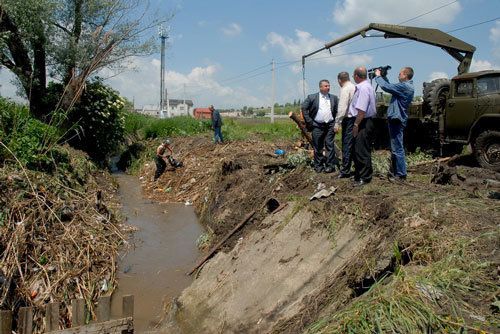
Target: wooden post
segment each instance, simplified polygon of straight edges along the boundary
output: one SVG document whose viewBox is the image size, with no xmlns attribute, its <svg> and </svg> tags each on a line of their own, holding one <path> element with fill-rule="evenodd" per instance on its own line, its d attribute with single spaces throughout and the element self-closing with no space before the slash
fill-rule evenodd
<svg viewBox="0 0 500 334">
<path fill-rule="evenodd" d="M 300 130 L 303 135 L 308 141 L 312 147 L 314 147 L 311 133 L 307 131 L 305 124 L 305 122 L 298 117 L 295 113 L 291 112 L 288 115 L 298 126 Z M 333 143 L 335 152 L 337 158 L 342 158 L 342 152 L 335 142 Z"/>
<path fill-rule="evenodd" d="M 110 305 L 110 296 L 102 296 L 98 298 L 97 310 L 96 311 L 97 318 L 97 322 L 104 322 L 110 320 L 111 309 Z"/>
<path fill-rule="evenodd" d="M 12 330 L 12 312 L 9 310 L 0 310 L 0 334 L 10 334 Z"/>
<path fill-rule="evenodd" d="M 123 318 L 128 317 L 133 317 L 134 313 L 134 296 L 132 295 L 124 295 L 122 301 L 122 316 Z"/>
<path fill-rule="evenodd" d="M 51 303 L 46 305 L 46 330 L 49 332 L 58 330 L 59 324 L 59 303 Z"/>
<path fill-rule="evenodd" d="M 312 147 L 313 145 L 312 136 L 310 132 L 307 132 L 307 130 L 305 126 L 305 122 L 298 117 L 294 112 L 290 112 L 288 115 L 298 126 L 302 134 L 307 140 Z"/>
<path fill-rule="evenodd" d="M 33 311 L 32 307 L 22 307 L 19 309 L 18 320 L 18 333 L 21 334 L 30 334 L 32 333 L 33 315 Z"/>
<path fill-rule="evenodd" d="M 72 299 L 71 305 L 72 309 L 72 327 L 75 327 L 85 325 L 85 304 L 83 299 Z"/>
</svg>

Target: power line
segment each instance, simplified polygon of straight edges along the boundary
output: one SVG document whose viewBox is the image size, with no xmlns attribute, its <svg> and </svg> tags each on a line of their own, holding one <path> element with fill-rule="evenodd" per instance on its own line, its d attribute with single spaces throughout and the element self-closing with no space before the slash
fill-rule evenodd
<svg viewBox="0 0 500 334">
<path fill-rule="evenodd" d="M 412 18 L 402 22 L 398 23 L 398 25 L 399 25 L 412 21 L 416 19 L 434 12 L 448 6 L 457 2 L 459 1 L 457 0 L 451 2 L 436 8 L 427 12 Z"/>
<path fill-rule="evenodd" d="M 231 81 L 240 77 L 242 77 L 248 74 L 252 73 L 270 65 L 270 63 L 269 63 L 254 69 L 241 74 L 236 75 L 232 77 L 227 78 L 219 81 L 217 82 L 222 82 Z"/>
<path fill-rule="evenodd" d="M 414 17 L 406 20 L 399 23 L 397 24 L 400 25 L 409 22 L 434 12 L 458 2 L 458 0 L 453 1 L 445 4 L 439 7 L 433 9 L 429 11 Z M 334 49 L 347 46 L 359 41 L 360 41 L 364 38 L 361 37 L 349 42 L 338 45 L 331 48 L 332 49 Z M 301 62 L 301 60 L 296 60 L 298 61 L 278 62 L 275 64 L 279 64 L 292 63 Z"/>
<path fill-rule="evenodd" d="M 412 43 L 416 41 L 404 41 L 402 42 L 395 43 L 388 45 L 365 49 L 351 52 L 320 57 L 311 57 L 310 60 L 311 61 L 334 58 L 344 56 L 356 54 L 371 51 L 387 48 L 403 44 Z M 484 24 L 495 21 L 500 19 L 500 16 L 495 18 L 491 19 L 470 25 L 447 31 L 445 33 L 451 33 L 457 31 L 466 29 Z M 301 62 L 301 59 L 293 62 L 296 63 Z M 282 67 L 291 66 L 289 65 L 284 65 Z"/>
</svg>

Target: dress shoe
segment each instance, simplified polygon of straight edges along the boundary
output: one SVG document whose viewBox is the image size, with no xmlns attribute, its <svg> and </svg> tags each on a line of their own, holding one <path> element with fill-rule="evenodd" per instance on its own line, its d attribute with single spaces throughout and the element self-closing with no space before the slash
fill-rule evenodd
<svg viewBox="0 0 500 334">
<path fill-rule="evenodd" d="M 331 167 L 326 167 L 324 170 L 325 173 L 332 173 L 335 169 Z"/>
<path fill-rule="evenodd" d="M 360 180 L 358 181 L 353 183 L 353 186 L 356 187 L 360 187 L 366 185 L 370 183 L 369 181 Z"/>
<path fill-rule="evenodd" d="M 349 174 L 345 174 L 340 172 L 341 173 L 336 174 L 334 177 L 337 179 L 349 178 L 350 176 Z"/>
<path fill-rule="evenodd" d="M 322 167 L 315 167 L 314 169 L 316 173 L 320 173 L 324 171 L 324 168 Z"/>
</svg>

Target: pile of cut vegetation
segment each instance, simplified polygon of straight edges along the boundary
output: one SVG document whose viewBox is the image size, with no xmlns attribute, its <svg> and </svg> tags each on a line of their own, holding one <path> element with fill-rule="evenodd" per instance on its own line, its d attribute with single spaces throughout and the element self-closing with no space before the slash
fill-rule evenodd
<svg viewBox="0 0 500 334">
<path fill-rule="evenodd" d="M 94 306 L 99 296 L 111 294 L 116 285 L 116 259 L 118 252 L 126 242 L 116 215 L 107 203 L 115 189 L 111 176 L 91 162 L 86 154 L 66 146 L 56 145 L 51 136 L 56 133 L 53 128 L 30 117 L 22 108 L 0 101 L 0 181 L 0 309 L 13 311 L 14 329 L 19 308 L 25 306 L 33 307 L 33 332 L 45 332 L 44 318 L 46 304 L 53 302 L 60 302 L 61 316 L 58 327 L 67 327 L 71 323 L 70 308 L 71 300 L 77 298 L 84 299 L 88 310 L 87 320 L 94 316 Z"/>
</svg>

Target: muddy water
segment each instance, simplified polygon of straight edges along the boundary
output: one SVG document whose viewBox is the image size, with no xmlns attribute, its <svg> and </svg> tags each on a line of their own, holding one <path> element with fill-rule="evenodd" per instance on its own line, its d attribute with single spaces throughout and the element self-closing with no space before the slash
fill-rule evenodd
<svg viewBox="0 0 500 334">
<path fill-rule="evenodd" d="M 114 173 L 120 185 L 119 195 L 122 206 L 122 212 L 127 218 L 127 223 L 137 227 L 141 229 L 135 233 L 131 243 L 136 245 L 118 262 L 118 288 L 113 295 L 112 302 L 112 313 L 115 318 L 121 316 L 121 296 L 130 294 L 134 295 L 135 300 L 134 309 L 134 321 L 136 334 L 152 329 L 161 317 L 164 303 L 171 301 L 175 297 L 192 282 L 192 278 L 185 274 L 192 267 L 201 256 L 196 246 L 195 241 L 203 232 L 193 208 L 182 204 L 160 204 L 143 198 L 140 183 L 136 178 L 122 173 Z"/>
</svg>

